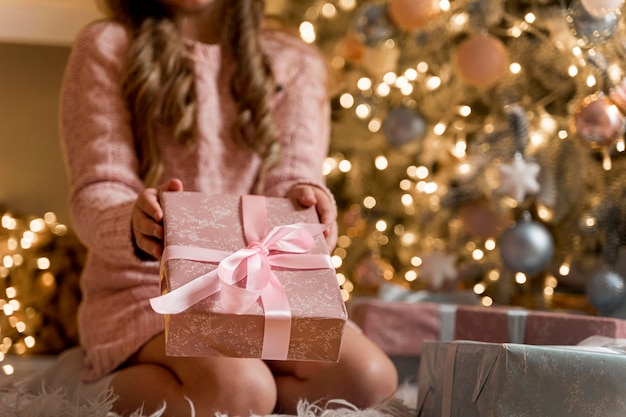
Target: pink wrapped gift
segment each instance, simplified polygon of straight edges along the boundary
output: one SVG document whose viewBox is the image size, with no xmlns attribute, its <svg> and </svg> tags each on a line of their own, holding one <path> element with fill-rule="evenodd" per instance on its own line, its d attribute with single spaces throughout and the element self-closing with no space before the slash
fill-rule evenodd
<svg viewBox="0 0 626 417">
<path fill-rule="evenodd" d="M 399 356 L 418 357 L 421 353 L 423 340 L 440 340 L 441 321 L 440 304 L 425 302 L 414 303 L 402 302 L 388 302 L 375 299 L 370 300 L 353 300 L 350 309 L 350 317 L 363 331 L 371 340 L 390 356 Z"/>
<path fill-rule="evenodd" d="M 592 336 L 605 336 L 615 338 L 621 338 L 626 336 L 626 320 L 596 316 L 549 311 L 541 311 L 510 307 L 494 307 L 458 306 L 454 334 L 455 340 L 471 340 L 495 343 L 521 343 L 535 345 L 575 345 Z"/>
<path fill-rule="evenodd" d="M 151 300 L 153 310 L 165 315 L 166 335 L 166 354 L 173 356 L 201 356 L 212 355 L 280 360 L 337 361 L 347 315 L 346 309 L 322 233 L 326 226 L 320 224 L 314 208 L 298 209 L 287 199 L 256 196 L 215 196 L 192 192 L 166 192 L 161 195 L 164 212 L 165 248 L 162 260 L 162 295 Z"/>
<path fill-rule="evenodd" d="M 351 319 L 362 328 L 365 334 L 390 355 L 399 356 L 417 357 L 421 355 L 423 342 L 427 340 L 438 341 L 468 340 L 495 343 L 521 343 L 535 345 L 574 345 L 589 337 L 596 335 L 617 338 L 626 338 L 626 320 L 604 317 L 555 312 L 545 312 L 512 307 L 486 307 L 466 305 L 455 305 L 424 302 L 392 302 L 370 299 L 355 302 L 350 311 Z"/>
</svg>

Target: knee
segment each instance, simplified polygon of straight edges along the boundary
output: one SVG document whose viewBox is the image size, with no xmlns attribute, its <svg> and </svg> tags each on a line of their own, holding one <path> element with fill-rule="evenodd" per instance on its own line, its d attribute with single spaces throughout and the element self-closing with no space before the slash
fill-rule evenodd
<svg viewBox="0 0 626 417">
<path fill-rule="evenodd" d="M 273 375 L 262 362 L 237 359 L 235 364 L 229 368 L 227 373 L 222 373 L 218 377 L 218 382 L 216 403 L 221 405 L 220 410 L 232 416 L 263 415 L 271 414 L 275 410 L 277 399 L 277 389 Z"/>
<path fill-rule="evenodd" d="M 351 400 L 356 406 L 366 407 L 375 405 L 394 394 L 398 388 L 398 372 L 393 362 L 382 350 L 361 334 L 353 334 L 345 340 L 346 344 L 342 349 L 342 357 L 339 363 L 339 371 L 343 378 L 346 387 L 352 387 L 350 394 Z"/>
<path fill-rule="evenodd" d="M 398 389 L 398 375 L 396 367 L 390 359 L 386 356 L 381 354 L 371 358 L 361 365 L 359 372 L 355 373 L 357 382 L 360 386 L 363 397 L 368 399 L 371 405 L 376 404 L 389 397 Z"/>
</svg>

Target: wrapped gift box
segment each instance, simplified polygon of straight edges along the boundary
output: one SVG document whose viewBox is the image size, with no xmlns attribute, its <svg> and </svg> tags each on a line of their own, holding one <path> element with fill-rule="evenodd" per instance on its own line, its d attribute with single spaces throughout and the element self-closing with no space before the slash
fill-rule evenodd
<svg viewBox="0 0 626 417">
<path fill-rule="evenodd" d="M 161 197 L 164 211 L 165 249 L 162 261 L 162 296 L 151 300 L 153 308 L 165 315 L 166 333 L 166 354 L 173 356 L 198 356 L 213 355 L 269 359 L 337 361 L 347 315 L 345 306 L 318 219 L 314 208 L 296 209 L 288 199 L 254 196 L 214 196 L 193 192 L 166 192 Z"/>
<path fill-rule="evenodd" d="M 535 311 L 512 307 L 486 307 L 463 304 L 459 305 L 428 302 L 392 302 L 375 299 L 366 299 L 353 301 L 350 307 L 350 318 L 363 329 L 364 333 L 388 354 L 398 366 L 402 379 L 412 379 L 419 366 L 424 341 L 439 341 L 470 340 L 497 343 L 522 343 L 536 345 L 574 345 L 591 336 L 598 335 L 616 338 L 626 338 L 626 320 L 604 317 L 567 313 Z"/>
<path fill-rule="evenodd" d="M 588 348 L 576 346 L 541 346 L 517 344 L 499 344 L 480 342 L 457 341 L 453 342 L 424 342 L 418 384 L 418 417 L 446 417 L 455 416 L 472 417 L 583 416 L 588 417 L 625 416 L 626 410 L 626 355 L 603 348 Z"/>
</svg>

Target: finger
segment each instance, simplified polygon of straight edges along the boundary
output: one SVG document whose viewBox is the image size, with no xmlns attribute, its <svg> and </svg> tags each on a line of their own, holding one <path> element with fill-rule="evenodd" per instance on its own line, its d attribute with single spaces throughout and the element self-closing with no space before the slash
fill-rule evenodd
<svg viewBox="0 0 626 417">
<path fill-rule="evenodd" d="M 305 207 L 309 207 L 316 204 L 317 200 L 316 199 L 315 192 L 311 186 L 305 185 L 296 185 L 291 188 L 287 194 L 287 197 L 295 201 L 301 205 Z"/>
<path fill-rule="evenodd" d="M 162 226 L 141 212 L 137 212 L 137 216 L 134 217 L 133 226 L 133 233 L 136 246 L 144 252 L 158 259 L 162 255 L 163 249 L 163 238 L 164 232 Z"/>
<path fill-rule="evenodd" d="M 137 239 L 137 246 L 144 252 L 148 254 L 157 259 L 160 259 L 163 253 L 163 246 L 161 241 L 155 239 L 149 238 L 144 236 L 143 238 Z"/>
<path fill-rule="evenodd" d="M 135 229 L 139 234 L 148 238 L 153 238 L 162 239 L 164 235 L 164 230 L 161 224 L 156 222 L 152 219 L 146 216 L 139 219 L 136 225 Z"/>
<path fill-rule="evenodd" d="M 313 187 L 307 186 L 303 186 L 305 187 L 300 187 L 299 191 L 300 195 L 299 194 L 298 200 L 302 205 L 306 206 L 310 206 L 315 205 L 318 201 L 316 194 Z"/>
<path fill-rule="evenodd" d="M 318 215 L 320 219 L 320 222 L 324 224 L 329 224 L 334 222 L 335 220 L 334 210 L 333 210 L 328 206 L 317 205 L 318 213 Z"/>
<path fill-rule="evenodd" d="M 316 207 L 318 214 L 321 223 L 328 224 L 333 223 L 336 219 L 336 214 L 335 210 L 333 206 L 326 196 L 324 194 L 324 198 L 318 198 L 318 202 Z"/>
<path fill-rule="evenodd" d="M 338 237 L 337 225 L 334 221 L 329 227 L 329 228 L 325 230 L 324 235 L 328 249 L 331 251 L 334 249 L 337 243 Z"/>
<path fill-rule="evenodd" d="M 153 188 L 150 188 L 143 191 L 138 198 L 136 204 L 138 210 L 142 213 L 155 221 L 161 221 L 162 217 L 162 211 L 157 196 L 157 190 Z"/>
<path fill-rule="evenodd" d="M 181 180 L 177 178 L 172 178 L 174 179 L 171 179 L 166 183 L 158 187 L 159 191 L 183 191 L 183 184 Z"/>
</svg>

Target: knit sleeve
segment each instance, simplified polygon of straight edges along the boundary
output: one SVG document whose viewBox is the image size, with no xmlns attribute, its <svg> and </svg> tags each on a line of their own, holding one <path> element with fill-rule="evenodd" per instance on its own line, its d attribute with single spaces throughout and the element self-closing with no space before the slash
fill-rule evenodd
<svg viewBox="0 0 626 417">
<path fill-rule="evenodd" d="M 277 95 L 277 101 L 274 110 L 281 137 L 281 156 L 279 164 L 269 171 L 265 188 L 268 195 L 284 197 L 292 186 L 298 184 L 310 184 L 323 189 L 334 204 L 333 195 L 326 186 L 322 170 L 323 163 L 328 154 L 330 138 L 330 103 L 327 87 L 327 67 L 320 53 L 307 45 L 300 45 L 294 40 L 289 43 L 288 48 L 283 48 L 280 57 L 273 60 L 278 63 L 275 69 L 281 90 Z"/>
<path fill-rule="evenodd" d="M 94 255 L 115 263 L 139 263 L 134 255 L 131 237 L 130 216 L 134 202 L 143 186 L 137 174 L 138 163 L 135 152 L 130 125 L 130 116 L 121 94 L 121 71 L 124 53 L 127 43 L 124 28 L 109 22 L 98 22 L 87 27 L 79 35 L 71 52 L 62 85 L 60 105 L 60 126 L 64 156 L 70 182 L 70 202 L 73 226 L 81 239 Z"/>
</svg>

